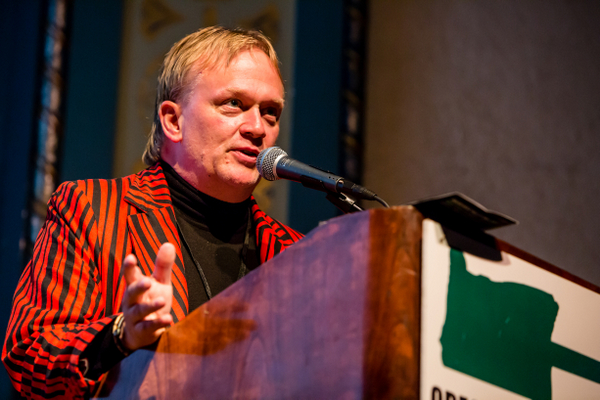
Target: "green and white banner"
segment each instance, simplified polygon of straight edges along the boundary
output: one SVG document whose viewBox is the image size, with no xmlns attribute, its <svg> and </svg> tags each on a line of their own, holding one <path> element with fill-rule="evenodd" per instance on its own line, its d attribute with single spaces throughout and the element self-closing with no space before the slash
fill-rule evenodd
<svg viewBox="0 0 600 400">
<path fill-rule="evenodd" d="M 511 255 L 502 252 L 502 261 L 490 261 L 449 247 L 440 225 L 430 220 L 423 222 L 421 384 L 421 398 L 438 400 L 545 399 L 600 399 L 600 294 Z"/>
</svg>

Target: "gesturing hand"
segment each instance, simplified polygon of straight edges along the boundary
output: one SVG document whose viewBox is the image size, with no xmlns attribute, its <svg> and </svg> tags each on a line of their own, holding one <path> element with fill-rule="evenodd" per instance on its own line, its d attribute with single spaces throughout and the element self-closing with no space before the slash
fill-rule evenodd
<svg viewBox="0 0 600 400">
<path fill-rule="evenodd" d="M 175 247 L 169 243 L 164 243 L 160 248 L 156 257 L 153 275 L 149 277 L 143 275 L 137 264 L 137 260 L 133 254 L 128 255 L 124 260 L 124 275 L 127 285 L 122 304 L 123 315 L 125 324 L 123 336 L 123 345 L 132 351 L 151 344 L 157 340 L 166 327 L 172 323 L 172 317 L 170 313 L 172 302 L 171 270 L 175 259 Z"/>
</svg>

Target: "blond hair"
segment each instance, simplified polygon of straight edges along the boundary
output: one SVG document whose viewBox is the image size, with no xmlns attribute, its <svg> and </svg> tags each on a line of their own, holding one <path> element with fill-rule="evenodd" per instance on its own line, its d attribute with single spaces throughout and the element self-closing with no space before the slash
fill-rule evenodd
<svg viewBox="0 0 600 400">
<path fill-rule="evenodd" d="M 229 65 L 232 59 L 244 50 L 258 49 L 264 52 L 270 59 L 280 78 L 279 63 L 274 49 L 268 38 L 260 32 L 251 30 L 231 29 L 220 27 L 207 27 L 199 30 L 185 37 L 173 45 L 165 57 L 159 74 L 153 121 L 147 144 L 142 159 L 147 165 L 151 165 L 160 159 L 162 145 L 165 137 L 159 117 L 159 109 L 162 102 L 169 100 L 174 102 L 183 101 L 193 85 L 193 80 L 190 73 L 192 69 L 200 71 L 214 67 L 219 63 L 225 61 L 225 65 Z"/>
</svg>

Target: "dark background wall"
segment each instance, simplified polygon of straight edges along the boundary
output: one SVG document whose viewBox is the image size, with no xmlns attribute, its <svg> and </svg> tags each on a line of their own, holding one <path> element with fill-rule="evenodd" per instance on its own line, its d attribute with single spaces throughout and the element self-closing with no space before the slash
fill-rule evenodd
<svg viewBox="0 0 600 400">
<path fill-rule="evenodd" d="M 0 0 L 0 54 L 6 55 L 0 65 L 0 164 L 3 172 L 0 177 L 0 338 L 3 344 L 15 287 L 25 261 L 20 250 L 25 223 L 23 210 L 27 209 L 27 197 L 32 185 L 29 181 L 32 146 L 35 142 L 40 84 L 39 74 L 44 42 L 44 32 L 48 2 L 40 0 L 26 0 L 22 1 Z M 76 0 L 69 4 L 64 130 L 60 146 L 59 181 L 89 178 L 112 178 L 116 107 L 124 4 L 122 0 Z M 294 157 L 334 171 L 338 162 L 337 136 L 339 128 L 339 97 L 342 36 L 343 0 L 332 0 L 322 3 L 316 0 L 301 0 L 296 2 L 296 51 L 298 55 L 295 70 L 296 87 L 289 89 L 299 105 L 292 110 L 294 117 L 293 129 L 307 134 L 300 140 L 293 140 L 289 151 Z M 306 233 L 320 222 L 338 213 L 321 195 L 292 183 L 291 194 L 294 198 L 289 217 L 290 223 Z M 0 367 L 0 399 L 15 396 L 5 369 Z"/>
<path fill-rule="evenodd" d="M 324 2 L 320 0 L 303 0 L 297 2 L 294 92 L 294 102 L 292 136 L 290 155 L 303 162 L 327 170 L 337 172 L 339 163 L 338 134 L 340 130 L 340 99 L 342 51 L 342 36 L 344 9 L 342 0 L 332 0 Z M 292 183 L 290 187 L 288 219 L 289 225 L 304 233 L 316 227 L 319 221 L 323 221 L 337 215 L 337 209 L 326 200 L 324 193 L 305 188 L 297 183 Z"/>
<path fill-rule="evenodd" d="M 3 60 L 0 64 L 0 125 L 2 129 L 0 133 L 0 202 L 0 337 L 4 340 L 13 295 L 21 268 L 19 244 L 24 228 L 21 212 L 25 207 L 28 185 L 29 152 L 34 124 L 33 116 L 35 112 L 36 82 L 40 29 L 40 22 L 43 16 L 42 9 L 37 1 L 31 0 L 19 2 L 2 1 L 0 16 L 0 50 Z M 7 374 L 2 366 L 0 373 L 0 398 L 9 399 L 13 390 Z"/>
<path fill-rule="evenodd" d="M 587 280 L 600 285 L 600 201 L 600 3 L 596 1 L 414 1 L 372 0 L 370 10 L 365 183 L 389 202 L 398 204 L 452 191 L 461 191 L 488 207 L 516 218 L 521 224 L 490 232 L 539 257 L 566 269 Z"/>
<path fill-rule="evenodd" d="M 72 9 L 69 44 L 65 128 L 60 169 L 60 181 L 94 178 L 104 178 L 112 176 L 116 106 L 121 40 L 121 23 L 123 5 L 121 0 L 98 1 L 94 0 L 77 0 L 72 3 Z"/>
</svg>

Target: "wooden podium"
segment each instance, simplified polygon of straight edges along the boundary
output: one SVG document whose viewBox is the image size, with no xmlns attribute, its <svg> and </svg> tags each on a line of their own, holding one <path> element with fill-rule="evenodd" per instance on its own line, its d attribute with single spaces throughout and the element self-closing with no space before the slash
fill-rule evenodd
<svg viewBox="0 0 600 400">
<path fill-rule="evenodd" d="M 465 341 L 451 329 L 464 326 L 463 337 L 470 327 L 462 312 L 455 312 L 460 296 L 456 297 L 457 271 L 464 259 L 478 268 L 471 255 L 464 256 L 435 248 L 443 238 L 443 230 L 412 207 L 396 207 L 347 215 L 333 219 L 313 231 L 303 240 L 263 265 L 198 309 L 163 334 L 155 351 L 139 349 L 109 373 L 96 397 L 120 399 L 405 399 L 458 399 L 484 398 L 481 391 L 489 398 L 511 398 L 493 393 L 528 395 L 529 382 L 515 386 L 514 379 L 503 380 L 504 373 L 492 370 L 488 375 L 467 369 L 480 361 L 461 358 L 470 348 L 456 351 Z M 493 265 L 509 262 L 506 253 L 542 266 L 544 272 L 575 286 L 595 302 L 593 306 L 600 311 L 600 289 L 571 276 L 559 277 L 556 268 L 532 258 L 505 243 L 495 241 L 496 251 L 505 255 Z M 584 368 L 592 368 L 583 379 L 600 388 L 600 368 L 595 380 L 600 350 L 597 346 L 586 353 Z M 435 281 L 429 286 L 422 275 L 426 264 L 432 279 L 444 275 L 438 297 Z M 466 386 L 453 387 L 454 376 L 473 380 L 474 390 Z M 438 273 L 434 255 L 437 250 L 450 266 Z M 437 299 L 448 302 L 437 312 L 426 313 Z M 536 385 L 547 385 L 555 382 L 543 372 Z M 544 399 L 547 392 L 535 391 L 534 395 Z M 536 371 L 544 369 L 536 364 L 530 368 Z M 500 287 L 485 282 L 493 291 Z M 472 293 L 467 290 L 460 286 L 459 293 Z M 439 370 L 450 378 L 433 374 Z M 519 315 L 507 307 L 510 316 Z"/>
</svg>

